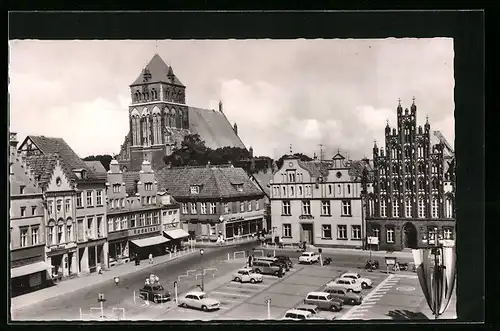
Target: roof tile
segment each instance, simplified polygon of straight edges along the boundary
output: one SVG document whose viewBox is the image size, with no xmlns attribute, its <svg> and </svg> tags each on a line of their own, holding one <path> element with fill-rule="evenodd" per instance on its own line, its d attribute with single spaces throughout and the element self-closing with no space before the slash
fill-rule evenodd
<svg viewBox="0 0 500 331">
<path fill-rule="evenodd" d="M 172 83 L 168 76 L 169 70 L 171 67 L 168 66 L 158 54 L 155 54 L 148 64 L 144 67 L 147 68 L 151 74 L 151 79 L 146 83 L 156 83 L 161 82 L 168 83 Z M 143 75 L 143 70 L 137 78 L 130 86 L 144 84 Z M 174 74 L 174 85 L 184 86 L 180 81 Z"/>
</svg>

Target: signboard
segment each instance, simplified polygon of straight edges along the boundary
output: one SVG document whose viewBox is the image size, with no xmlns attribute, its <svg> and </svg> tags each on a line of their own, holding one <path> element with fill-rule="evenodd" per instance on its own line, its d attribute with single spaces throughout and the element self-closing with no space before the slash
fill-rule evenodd
<svg viewBox="0 0 500 331">
<path fill-rule="evenodd" d="M 314 219 L 314 216 L 310 215 L 303 215 L 299 216 L 299 219 Z"/>
<path fill-rule="evenodd" d="M 371 236 L 367 238 L 367 243 L 371 245 L 379 245 L 379 238 L 377 237 L 371 237 Z"/>
<path fill-rule="evenodd" d="M 396 258 L 394 257 L 385 257 L 387 267 L 388 266 L 392 266 L 396 264 Z"/>
</svg>

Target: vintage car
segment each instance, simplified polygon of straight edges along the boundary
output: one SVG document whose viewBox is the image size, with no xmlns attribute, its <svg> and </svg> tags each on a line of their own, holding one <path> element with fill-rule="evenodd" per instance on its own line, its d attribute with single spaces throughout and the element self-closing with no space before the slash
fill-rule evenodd
<svg viewBox="0 0 500 331">
<path fill-rule="evenodd" d="M 239 269 L 233 276 L 234 281 L 243 283 L 244 282 L 256 283 L 264 281 L 263 280 L 263 276 L 260 274 L 254 272 L 253 269 L 249 268 L 241 268 L 243 269 Z"/>
<path fill-rule="evenodd" d="M 183 297 L 179 299 L 179 306 L 186 308 L 193 308 L 200 309 L 204 311 L 211 311 L 216 310 L 220 308 L 220 303 L 217 299 L 208 298 L 205 292 L 192 291 L 187 293 Z"/>
<path fill-rule="evenodd" d="M 361 284 L 354 279 L 350 278 L 338 278 L 326 284 L 327 287 L 338 287 L 345 288 L 349 293 L 349 291 L 357 293 L 360 293 L 362 288 L 361 289 Z"/>
<path fill-rule="evenodd" d="M 318 316 L 308 311 L 293 309 L 291 309 L 287 311 L 282 319 L 283 320 L 293 320 L 297 321 L 304 320 L 324 320 L 324 318 Z"/>
<path fill-rule="evenodd" d="M 364 289 L 371 288 L 373 285 L 372 280 L 368 279 L 370 278 L 360 277 L 362 276 L 358 273 L 354 272 L 346 272 L 341 275 L 340 278 L 350 278 L 355 280 L 359 283 L 360 283 L 362 288 Z"/>
<path fill-rule="evenodd" d="M 151 301 L 155 303 L 159 303 L 171 301 L 171 293 L 165 290 L 162 285 L 158 284 L 146 284 L 143 288 L 139 290 L 139 297 L 144 300 Z"/>
<path fill-rule="evenodd" d="M 319 254 L 315 252 L 303 252 L 302 254 L 298 259 L 299 263 L 306 263 L 310 264 L 319 262 Z"/>
</svg>

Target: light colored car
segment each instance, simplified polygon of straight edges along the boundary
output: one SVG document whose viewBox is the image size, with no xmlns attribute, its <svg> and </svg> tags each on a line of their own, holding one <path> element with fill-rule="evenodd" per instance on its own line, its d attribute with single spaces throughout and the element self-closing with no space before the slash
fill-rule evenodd
<svg viewBox="0 0 500 331">
<path fill-rule="evenodd" d="M 327 310 L 336 312 L 341 310 L 343 307 L 343 302 L 326 292 L 311 292 L 306 295 L 306 297 L 302 303 L 309 305 L 314 305 L 323 310 Z"/>
<path fill-rule="evenodd" d="M 205 292 L 193 291 L 188 293 L 179 300 L 179 305 L 185 308 L 187 307 L 200 309 L 204 311 L 216 310 L 220 308 L 220 301 L 210 298 L 208 298 Z"/>
<path fill-rule="evenodd" d="M 344 288 L 349 292 L 361 293 L 361 284 L 355 280 L 351 278 L 338 278 L 326 284 L 327 287 L 332 288 Z"/>
<path fill-rule="evenodd" d="M 362 276 L 358 273 L 352 272 L 346 272 L 339 277 L 342 278 L 348 278 L 356 280 L 356 281 L 362 285 L 360 286 L 364 289 L 370 288 L 373 286 L 373 282 L 369 278 L 361 277 Z"/>
<path fill-rule="evenodd" d="M 312 314 L 319 319 L 332 320 L 336 318 L 337 317 L 326 316 L 322 316 L 318 306 L 313 304 L 301 304 L 296 307 L 295 306 L 295 310 L 301 310 L 311 312 L 311 314 Z"/>
<path fill-rule="evenodd" d="M 309 311 L 294 309 L 292 309 L 287 311 L 282 319 L 283 320 L 293 320 L 297 321 L 304 320 L 323 320 L 324 318 L 317 316 Z"/>
<path fill-rule="evenodd" d="M 310 264 L 319 262 L 319 254 L 314 252 L 303 252 L 301 256 L 299 256 L 299 260 L 298 258 L 299 263 L 306 263 Z"/>
<path fill-rule="evenodd" d="M 240 283 L 247 282 L 253 283 L 262 282 L 264 277 L 260 274 L 254 272 L 253 269 L 249 268 L 242 268 L 237 271 L 233 276 L 233 280 L 237 282 L 242 282 Z"/>
</svg>

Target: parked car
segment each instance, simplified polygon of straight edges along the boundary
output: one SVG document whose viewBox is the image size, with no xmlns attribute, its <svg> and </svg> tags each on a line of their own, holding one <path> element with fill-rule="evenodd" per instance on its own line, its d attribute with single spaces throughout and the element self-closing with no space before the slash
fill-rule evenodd
<svg viewBox="0 0 500 331">
<path fill-rule="evenodd" d="M 151 301 L 155 303 L 158 303 L 171 301 L 171 293 L 165 290 L 162 285 L 158 284 L 149 285 L 145 284 L 143 288 L 139 290 L 139 296 L 141 299 Z"/>
<path fill-rule="evenodd" d="M 299 306 L 295 307 L 295 310 L 302 310 L 310 312 L 313 316 L 317 316 L 319 318 L 330 320 L 332 320 L 336 318 L 334 317 L 319 316 L 319 307 L 315 305 L 311 304 L 300 304 Z"/>
<path fill-rule="evenodd" d="M 343 306 L 343 302 L 326 292 L 309 292 L 304 300 L 304 304 L 315 305 L 321 309 L 325 310 L 336 311 L 340 311 Z"/>
<path fill-rule="evenodd" d="M 252 270 L 255 272 L 261 274 L 269 274 L 277 276 L 279 275 L 280 269 L 283 270 L 283 266 L 274 262 L 266 261 L 256 261 L 253 263 Z"/>
<path fill-rule="evenodd" d="M 240 283 L 246 282 L 255 283 L 264 281 L 263 280 L 263 276 L 260 274 L 256 273 L 250 268 L 242 268 L 237 271 L 233 276 L 233 280 L 237 282 L 242 282 Z"/>
<path fill-rule="evenodd" d="M 353 305 L 361 304 L 362 302 L 362 295 L 352 292 L 348 292 L 346 289 L 342 288 L 335 287 L 331 288 L 327 287 L 323 291 L 330 294 L 332 297 L 338 300 L 341 300 L 343 303 Z"/>
<path fill-rule="evenodd" d="M 315 315 L 308 311 L 293 309 L 287 311 L 282 319 L 283 320 L 293 320 L 297 321 L 304 320 L 323 320 L 324 318 Z"/>
<path fill-rule="evenodd" d="M 358 273 L 352 272 L 346 272 L 341 275 L 340 278 L 350 278 L 355 280 L 359 283 L 360 283 L 362 288 L 364 289 L 371 288 L 373 285 L 372 280 L 368 279 L 370 278 L 360 277 L 362 276 Z"/>
<path fill-rule="evenodd" d="M 339 287 L 344 288 L 348 291 L 351 291 L 356 293 L 360 293 L 361 291 L 361 284 L 356 281 L 355 279 L 349 278 L 338 278 L 326 284 L 327 287 Z"/>
<path fill-rule="evenodd" d="M 299 260 L 298 258 L 299 263 L 306 263 L 310 264 L 319 262 L 319 254 L 314 252 L 303 252 L 301 256 L 299 256 Z"/>
<path fill-rule="evenodd" d="M 275 257 L 278 261 L 283 262 L 287 264 L 288 268 L 293 268 L 293 264 L 291 260 L 288 256 L 280 255 L 276 255 Z"/>
<path fill-rule="evenodd" d="M 188 293 L 179 300 L 179 305 L 185 308 L 187 307 L 200 309 L 204 311 L 216 310 L 220 308 L 220 303 L 217 299 L 208 298 L 205 292 L 193 291 Z"/>
<path fill-rule="evenodd" d="M 259 258 L 255 258 L 254 262 L 255 264 L 255 261 L 262 261 L 271 262 L 282 266 L 284 270 L 288 271 L 290 270 L 288 265 L 287 263 L 282 261 L 275 257 L 257 257 Z"/>
</svg>

